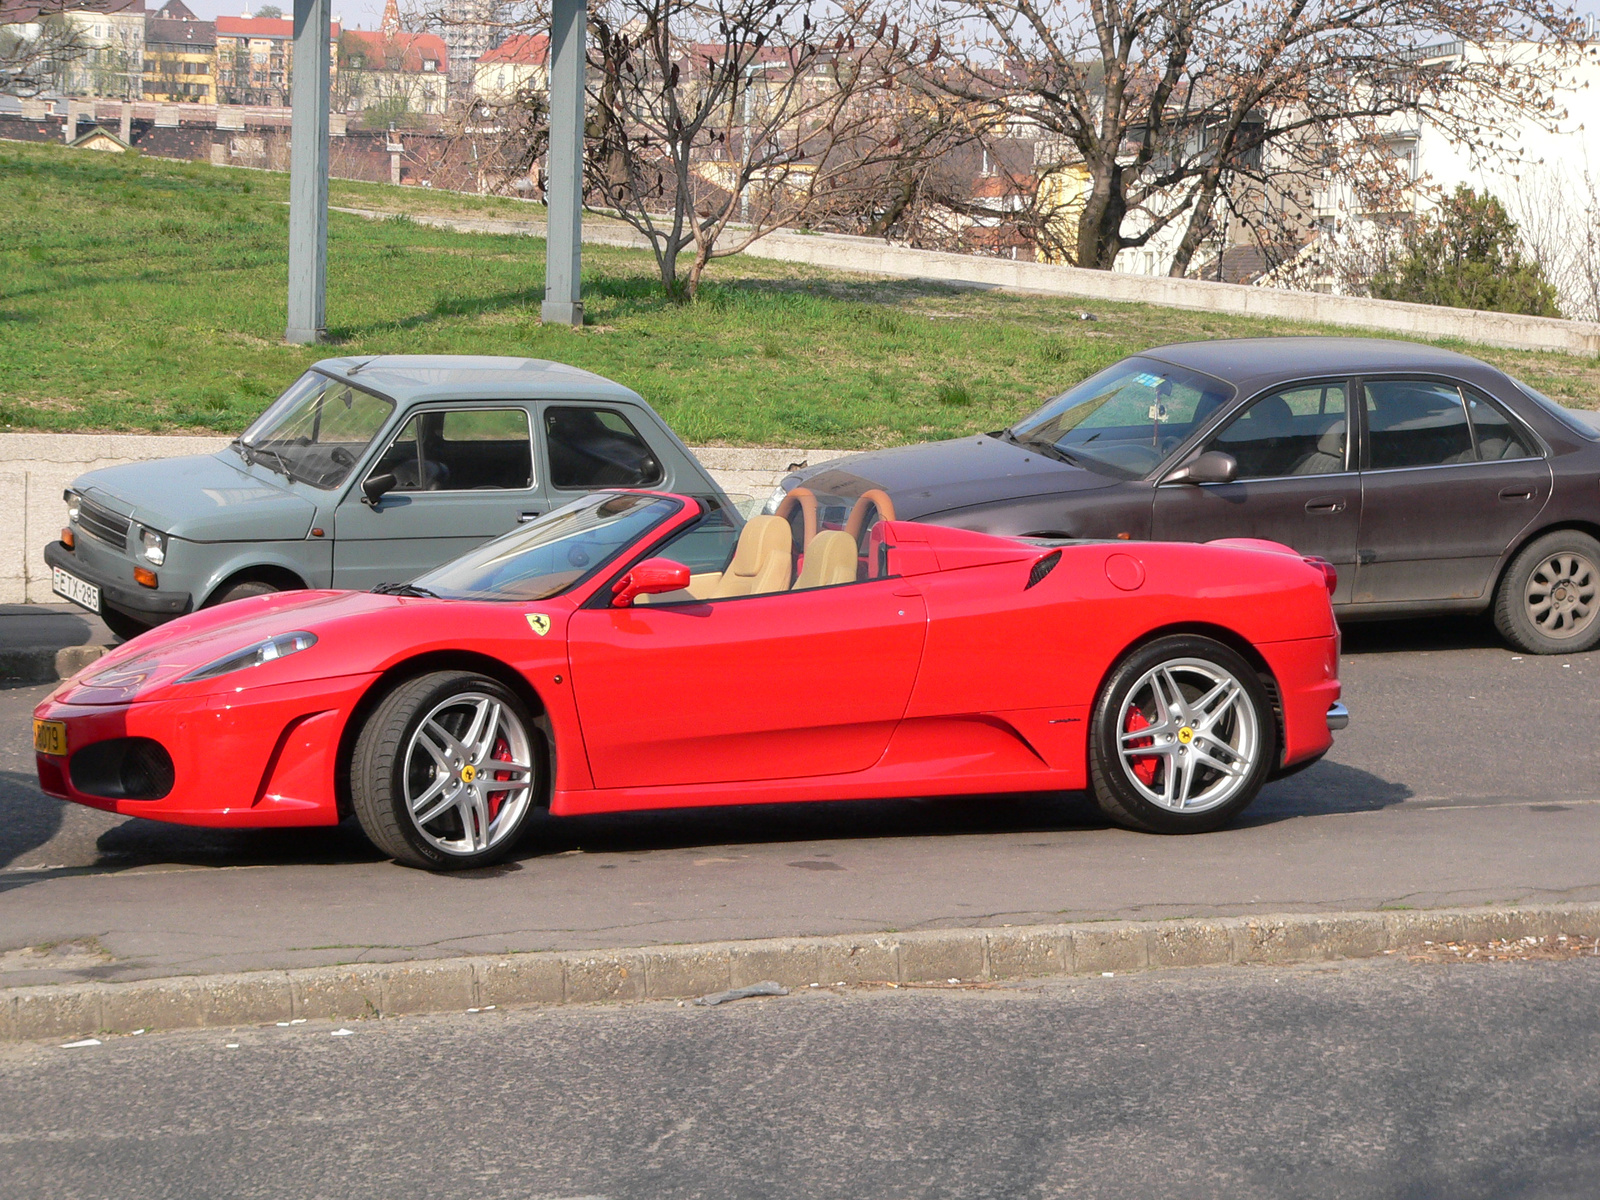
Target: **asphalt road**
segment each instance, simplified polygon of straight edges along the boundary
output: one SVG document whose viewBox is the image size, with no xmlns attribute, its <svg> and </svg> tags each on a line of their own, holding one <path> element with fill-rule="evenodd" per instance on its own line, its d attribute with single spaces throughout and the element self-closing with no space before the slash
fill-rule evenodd
<svg viewBox="0 0 1600 1200">
<path fill-rule="evenodd" d="M 1594 732 L 1600 721 L 1600 654 L 1545 658 L 1512 655 L 1478 622 L 1351 627 L 1342 668 L 1353 722 L 1324 763 L 1269 787 L 1235 827 L 1199 838 L 1162 838 L 1110 828 L 1081 795 L 759 807 L 547 821 L 514 861 L 483 872 L 438 877 L 381 862 L 353 829 L 218 834 L 116 817 L 46 799 L 34 785 L 27 713 L 44 688 L 0 691 L 0 985 L 541 949 L 574 949 L 737 938 L 1137 917 L 1600 899 L 1600 798 Z M 50 955 L 2 953 L 50 943 Z"/>
<path fill-rule="evenodd" d="M 973 1197 L 1486 1198 L 1592 1197 L 1600 1171 L 1600 959 L 1561 963 L 1421 966 L 1395 960 L 1293 969 L 1247 968 L 1160 972 L 973 991 L 811 992 L 708 1009 L 668 1004 L 496 1012 L 352 1023 L 343 1037 L 328 1023 L 113 1038 L 96 1047 L 0 1047 L 0 1179 L 15 1200 L 172 1197 L 567 1197 Z"/>
</svg>

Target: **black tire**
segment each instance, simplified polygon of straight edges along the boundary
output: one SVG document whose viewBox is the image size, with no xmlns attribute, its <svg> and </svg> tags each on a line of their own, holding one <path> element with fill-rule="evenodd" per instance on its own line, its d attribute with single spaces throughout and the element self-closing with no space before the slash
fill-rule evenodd
<svg viewBox="0 0 1600 1200">
<path fill-rule="evenodd" d="M 203 607 L 209 608 L 233 601 L 256 596 L 275 593 L 284 590 L 272 584 L 261 581 L 242 581 L 220 589 L 208 599 Z"/>
<path fill-rule="evenodd" d="M 1579 653 L 1594 648 L 1600 641 L 1600 541 L 1578 530 L 1557 530 L 1535 539 L 1520 551 L 1508 565 L 1496 589 L 1493 610 L 1496 627 L 1509 644 L 1523 652 L 1542 655 Z"/>
<path fill-rule="evenodd" d="M 1114 667 L 1103 684 L 1091 717 L 1089 765 L 1091 790 L 1102 811 L 1116 823 L 1133 829 L 1172 834 L 1206 832 L 1223 826 L 1251 803 L 1276 766 L 1279 738 L 1271 702 L 1255 668 L 1234 650 L 1212 639 L 1188 634 L 1161 638 L 1132 651 Z M 1182 702 L 1169 705 L 1167 720 L 1155 695 L 1153 677 L 1168 691 L 1175 685 Z M 1189 707 L 1209 694 L 1215 695 L 1210 721 Z M 1227 680 L 1238 686 L 1234 692 L 1206 692 Z M 1138 736 L 1145 727 L 1151 731 L 1148 739 Z"/>
<path fill-rule="evenodd" d="M 128 641 L 151 629 L 152 625 L 110 607 L 105 607 L 101 614 L 101 619 L 116 637 L 122 641 Z"/>
<path fill-rule="evenodd" d="M 350 767 L 350 797 L 362 830 L 379 850 L 405 865 L 435 870 L 458 870 L 486 866 L 509 854 L 526 828 L 530 813 L 543 802 L 549 757 L 545 732 L 514 693 L 493 678 L 469 672 L 445 671 L 420 676 L 395 686 L 367 717 L 355 744 Z M 476 759 L 459 740 L 453 748 L 444 735 L 465 739 L 470 732 L 470 712 L 486 699 L 500 706 L 497 724 Z M 525 767 L 525 781 L 502 788 L 485 788 L 482 783 L 513 773 L 497 767 L 462 769 L 479 761 L 498 763 L 503 745 L 508 766 Z M 444 749 L 444 759 L 428 749 L 429 742 Z M 515 756 L 526 752 L 526 764 Z M 437 816 L 425 815 L 436 806 Z"/>
</svg>

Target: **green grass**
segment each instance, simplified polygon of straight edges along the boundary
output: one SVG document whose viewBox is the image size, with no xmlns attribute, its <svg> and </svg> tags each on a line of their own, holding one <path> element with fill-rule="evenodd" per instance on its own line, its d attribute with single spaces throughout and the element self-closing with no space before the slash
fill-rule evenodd
<svg viewBox="0 0 1600 1200">
<path fill-rule="evenodd" d="M 696 304 L 678 307 L 662 298 L 648 253 L 586 246 L 584 290 L 589 324 L 581 331 L 539 325 L 544 245 L 539 239 L 450 233 L 401 219 L 373 222 L 334 213 L 329 219 L 329 347 L 282 345 L 286 267 L 286 175 L 0 142 L 0 426 L 60 430 L 239 430 L 312 361 L 337 354 L 471 352 L 552 358 L 594 370 L 639 390 L 689 442 L 862 448 L 997 428 L 1092 372 L 1133 351 L 1180 339 L 1330 331 L 1319 327 L 1128 305 L 1094 304 L 1095 321 L 1078 319 L 1085 302 L 856 277 L 756 259 L 728 259 L 714 266 Z M 411 213 L 540 218 L 537 205 L 335 180 L 333 204 Z M 1593 407 L 1600 392 L 1600 364 L 1586 359 L 1465 347 L 1574 406 Z"/>
</svg>

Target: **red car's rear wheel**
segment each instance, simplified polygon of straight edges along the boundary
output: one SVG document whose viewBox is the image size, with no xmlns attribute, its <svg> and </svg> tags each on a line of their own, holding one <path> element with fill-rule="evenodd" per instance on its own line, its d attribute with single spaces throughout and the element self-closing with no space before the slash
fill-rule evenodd
<svg viewBox="0 0 1600 1200">
<path fill-rule="evenodd" d="M 1229 647 L 1204 637 L 1174 635 L 1140 647 L 1118 664 L 1105 684 L 1095 708 L 1090 745 L 1091 785 L 1100 808 L 1121 825 L 1158 832 L 1200 832 L 1220 827 L 1251 802 L 1270 774 L 1277 745 L 1275 720 L 1267 694 L 1254 668 Z"/>
<path fill-rule="evenodd" d="M 362 829 L 378 848 L 404 864 L 434 869 L 458 869 L 482 866 L 499 859 L 513 847 L 542 791 L 543 738 L 522 701 L 495 679 L 464 672 L 436 672 L 398 685 L 370 714 L 358 738 L 351 764 L 351 798 Z"/>
</svg>

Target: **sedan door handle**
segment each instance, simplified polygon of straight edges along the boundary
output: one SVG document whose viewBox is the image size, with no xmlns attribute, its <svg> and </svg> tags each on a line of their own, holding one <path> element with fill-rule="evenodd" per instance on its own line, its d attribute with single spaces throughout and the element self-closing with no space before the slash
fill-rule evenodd
<svg viewBox="0 0 1600 1200">
<path fill-rule="evenodd" d="M 1508 501 L 1520 501 L 1531 500 L 1533 496 L 1533 489 L 1526 487 L 1506 487 L 1499 492 L 1500 499 Z"/>
<path fill-rule="evenodd" d="M 520 512 L 518 518 L 518 524 L 528 523 L 536 519 L 539 515 L 538 511 L 532 510 Z"/>
<path fill-rule="evenodd" d="M 1338 513 L 1344 511 L 1346 505 L 1344 497 L 1330 496 L 1312 498 L 1307 501 L 1304 507 L 1308 513 Z"/>
</svg>

